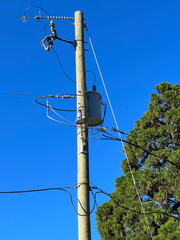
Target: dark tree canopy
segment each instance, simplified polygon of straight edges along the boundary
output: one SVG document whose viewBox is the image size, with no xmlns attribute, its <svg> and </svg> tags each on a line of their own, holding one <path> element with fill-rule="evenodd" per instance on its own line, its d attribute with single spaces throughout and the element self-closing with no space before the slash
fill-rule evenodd
<svg viewBox="0 0 180 240">
<path fill-rule="evenodd" d="M 127 138 L 127 142 L 125 146 L 127 154 L 140 196 L 144 210 L 148 214 L 143 214 L 142 208 L 139 199 L 136 189 L 133 183 L 132 177 L 128 163 L 126 158 L 122 162 L 122 169 L 125 175 L 116 179 L 115 192 L 111 195 L 112 199 L 100 206 L 97 212 L 97 224 L 102 240 L 149 240 L 153 238 L 155 240 L 180 240 L 180 234 L 180 208 L 180 84 L 173 85 L 164 82 L 156 86 L 157 94 L 152 94 L 148 110 L 140 120 L 136 121 L 135 127 Z"/>
</svg>

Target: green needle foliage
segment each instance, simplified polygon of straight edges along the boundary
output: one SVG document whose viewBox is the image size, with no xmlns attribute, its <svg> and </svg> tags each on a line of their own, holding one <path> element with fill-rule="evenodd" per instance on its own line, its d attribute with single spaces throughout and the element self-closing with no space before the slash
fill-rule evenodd
<svg viewBox="0 0 180 240">
<path fill-rule="evenodd" d="M 111 195 L 111 199 L 97 209 L 97 224 L 102 240 L 148 240 L 152 239 L 157 240 L 176 240 L 180 239 L 180 84 L 173 85 L 164 82 L 156 87 L 157 94 L 151 94 L 151 101 L 149 105 L 148 110 L 140 120 L 136 121 L 135 127 L 127 138 L 127 142 L 125 146 L 130 164 L 136 183 L 136 189 L 133 183 L 131 172 L 126 158 L 122 162 L 122 169 L 125 175 L 116 179 L 115 188 L 115 192 Z M 142 206 L 143 206 L 145 214 L 143 212 Z M 141 204 L 139 198 L 141 198 Z"/>
</svg>

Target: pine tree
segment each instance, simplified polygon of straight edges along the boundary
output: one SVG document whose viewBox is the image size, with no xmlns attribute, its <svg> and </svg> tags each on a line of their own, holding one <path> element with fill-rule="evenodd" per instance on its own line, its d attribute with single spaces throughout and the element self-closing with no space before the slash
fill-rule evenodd
<svg viewBox="0 0 180 240">
<path fill-rule="evenodd" d="M 155 240 L 176 240 L 180 239 L 180 84 L 173 85 L 164 82 L 156 86 L 157 94 L 152 94 L 148 110 L 140 120 L 136 121 L 135 127 L 127 138 L 125 147 L 130 164 L 136 183 L 136 189 L 133 183 L 132 175 L 126 158 L 122 162 L 122 169 L 125 175 L 116 179 L 115 188 L 115 192 L 111 195 L 111 199 L 97 209 L 97 224 L 102 240 L 149 240 L 153 238 Z M 140 203 L 139 196 L 143 205 Z M 143 215 L 143 208 L 145 213 Z"/>
</svg>

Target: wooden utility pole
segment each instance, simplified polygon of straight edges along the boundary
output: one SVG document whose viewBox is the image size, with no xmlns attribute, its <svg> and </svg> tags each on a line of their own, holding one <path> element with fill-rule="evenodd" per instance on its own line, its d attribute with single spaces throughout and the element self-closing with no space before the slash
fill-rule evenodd
<svg viewBox="0 0 180 240">
<path fill-rule="evenodd" d="M 80 11 L 75 11 L 75 30 L 76 52 L 76 82 L 77 104 L 77 111 L 78 119 L 76 122 L 78 126 L 77 129 L 77 150 L 78 170 L 77 175 L 78 173 L 78 186 L 79 184 L 78 193 L 78 240 L 91 240 L 90 221 L 89 190 L 90 192 L 89 183 L 89 169 L 88 146 L 88 141 L 87 116 L 87 112 L 86 89 L 85 67 L 84 50 L 84 24 L 83 13 Z"/>
</svg>

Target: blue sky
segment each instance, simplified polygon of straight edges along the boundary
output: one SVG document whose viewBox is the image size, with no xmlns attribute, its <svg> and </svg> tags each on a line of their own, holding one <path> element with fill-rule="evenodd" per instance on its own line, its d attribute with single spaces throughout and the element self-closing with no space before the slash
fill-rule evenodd
<svg viewBox="0 0 180 240">
<path fill-rule="evenodd" d="M 179 26 L 180 18 L 179 14 L 180 2 L 173 0 L 161 0 L 142 1 L 138 0 L 86 1 L 59 0 L 45 1 L 7 1 L 1 0 L 0 14 L 12 14 L 21 16 L 27 7 L 36 5 L 45 9 L 50 15 L 73 17 L 76 10 L 83 11 L 110 97 L 120 129 L 125 132 L 129 132 L 134 126 L 135 121 L 140 118 L 147 109 L 151 93 L 155 92 L 155 86 L 164 81 L 174 84 L 179 83 L 180 75 L 180 30 Z M 54 187 L 61 187 L 74 185 L 77 181 L 76 138 L 76 128 L 62 125 L 47 118 L 45 108 L 35 103 L 35 98 L 0 94 L 1 113 L 0 156 L 0 191 L 21 190 Z M 47 52 L 41 47 L 40 42 L 45 36 L 45 20 L 40 21 L 29 19 L 25 24 L 19 17 L 0 16 L 1 29 L 0 48 L 1 56 L 0 60 L 1 80 L 0 93 L 17 93 L 39 95 L 37 96 L 62 93 L 75 93 L 75 84 L 64 75 L 53 52 Z M 0 194 L 0 239 L 6 240 L 13 239 L 24 240 L 55 239 L 77 240 L 77 216 L 66 193 L 52 191 L 48 192 L 5 195 Z M 119 142 L 90 140 L 90 181 L 107 192 L 113 192 L 115 179 L 121 176 L 121 161 L 124 156 Z M 53 47 L 58 53 L 65 70 L 70 77 L 75 79 L 75 59 L 73 47 L 65 43 L 56 41 Z M 86 48 L 86 69 L 94 72 L 96 76 L 96 82 L 98 90 L 103 96 L 103 102 L 108 102 L 98 72 L 89 43 L 87 43 Z M 59 36 L 74 41 L 74 27 L 71 21 L 56 21 L 56 28 Z M 75 100 L 56 100 L 51 102 L 54 106 L 62 108 L 75 108 Z M 104 126 L 115 127 L 109 106 L 108 106 Z M 96 240 L 100 238 L 96 229 L 94 212 L 91 217 L 92 231 L 92 239 Z M 87 84 L 89 91 L 94 81 L 93 74 L 87 73 Z M 76 115 L 72 113 L 61 113 L 63 117 L 74 122 Z M 39 9 L 31 9 L 26 14 L 30 16 L 35 16 L 39 14 Z M 99 205 L 109 198 L 99 194 L 97 201 Z M 76 204 L 76 190 L 70 190 L 74 199 Z M 87 33 L 84 38 L 88 42 Z M 45 14 L 41 11 L 41 16 Z"/>
</svg>

